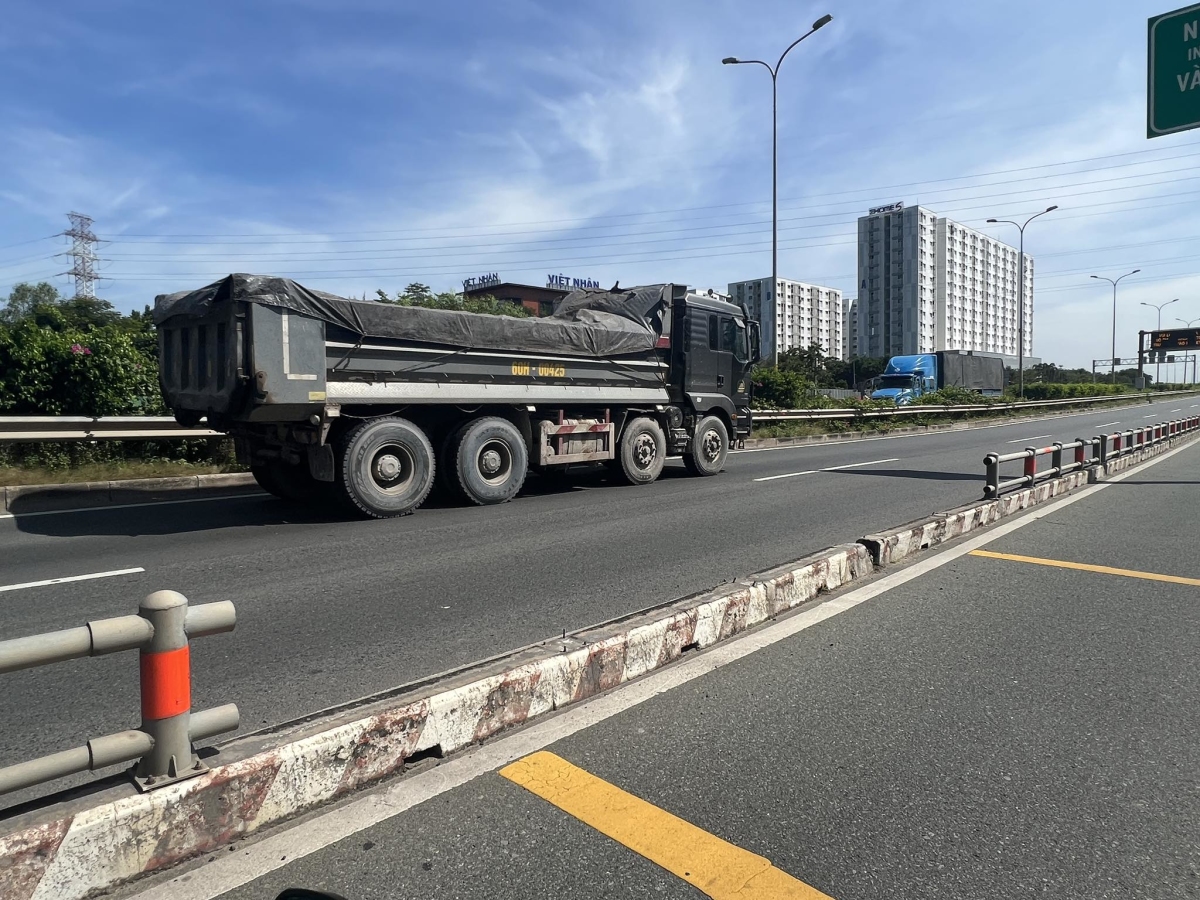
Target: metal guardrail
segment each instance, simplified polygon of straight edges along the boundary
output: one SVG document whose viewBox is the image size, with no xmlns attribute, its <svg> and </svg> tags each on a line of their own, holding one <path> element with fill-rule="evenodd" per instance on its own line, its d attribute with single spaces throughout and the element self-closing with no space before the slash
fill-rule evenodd
<svg viewBox="0 0 1200 900">
<path fill-rule="evenodd" d="M 192 713 L 189 639 L 232 631 L 237 621 L 233 603 L 224 601 L 189 607 L 186 597 L 174 591 L 157 591 L 140 603 L 138 614 L 98 620 L 71 629 L 0 641 L 0 674 L 85 657 L 136 649 L 140 650 L 141 727 L 89 740 L 86 745 L 0 769 L 0 795 L 73 774 L 137 760 L 131 775 L 141 791 L 152 789 L 208 771 L 193 751 L 193 742 L 236 729 L 241 719 L 235 703 Z"/>
<path fill-rule="evenodd" d="M 993 499 L 1008 491 L 1029 486 L 1081 469 L 1105 466 L 1108 462 L 1143 448 L 1168 441 L 1180 435 L 1200 430 L 1200 416 L 1178 420 L 1174 420 L 1087 439 L 1081 438 L 1069 443 L 1056 442 L 1050 446 L 1040 448 L 1028 447 L 1023 450 L 1005 454 L 990 453 L 985 456 L 985 499 Z M 1000 471 L 1001 465 L 1021 461 L 1023 469 L 1021 476 L 1002 479 Z M 1044 456 L 1051 456 L 1051 466 L 1039 471 L 1038 460 Z M 1064 451 L 1073 452 L 1072 462 L 1064 463 Z"/>
<path fill-rule="evenodd" d="M 1193 390 L 1132 393 L 1052 400 L 1015 402 L 1009 403 L 919 406 L 911 405 L 889 408 L 861 410 L 836 408 L 803 410 L 752 410 L 754 423 L 766 423 L 790 421 L 813 421 L 868 418 L 883 418 L 914 415 L 948 415 L 976 412 L 1004 412 L 1044 408 L 1055 408 L 1111 402 L 1146 400 L 1199 393 Z"/>
<path fill-rule="evenodd" d="M 69 416 L 0 416 L 0 442 L 130 440 L 220 438 L 224 433 L 204 428 L 186 428 L 169 416 L 126 416 L 104 417 Z M 952 415 L 977 412 L 1006 412 L 1026 409 L 1057 408 L 1108 402 L 1142 400 L 1200 393 L 1196 390 L 1181 390 L 1013 403 L 921 406 L 913 405 L 890 408 L 861 410 L 841 408 L 782 410 L 754 410 L 752 414 L 756 423 L 874 418 L 920 415 Z"/>
<path fill-rule="evenodd" d="M 61 416 L 36 416 L 20 417 L 0 416 L 0 442 L 19 442 L 65 440 L 118 440 L 185 439 L 224 437 L 220 432 L 202 428 L 184 428 L 174 418 L 167 416 L 131 416 L 109 417 Z"/>
</svg>

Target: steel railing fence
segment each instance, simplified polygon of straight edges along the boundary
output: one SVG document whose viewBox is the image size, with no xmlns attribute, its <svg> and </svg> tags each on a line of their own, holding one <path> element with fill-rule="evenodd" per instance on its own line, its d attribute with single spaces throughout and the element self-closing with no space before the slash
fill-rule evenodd
<svg viewBox="0 0 1200 900">
<path fill-rule="evenodd" d="M 1008 491 L 1033 485 L 1077 470 L 1105 465 L 1113 460 L 1150 446 L 1169 441 L 1179 436 L 1200 430 L 1200 417 L 1189 417 L 1090 438 L 1080 438 L 1068 443 L 1055 442 L 1049 446 L 1039 448 L 1031 447 L 1005 454 L 990 453 L 985 456 L 985 499 L 993 499 Z M 1003 464 L 1022 462 L 1022 475 L 1003 479 L 1000 469 Z M 1050 467 L 1039 470 L 1038 460 L 1046 456 L 1051 456 Z M 1064 462 L 1064 453 L 1070 453 L 1070 462 Z"/>
<path fill-rule="evenodd" d="M 232 631 L 237 621 L 233 603 L 224 601 L 189 607 L 186 597 L 174 591 L 159 591 L 148 596 L 139 606 L 138 614 L 98 620 L 71 629 L 0 641 L 0 674 L 82 658 L 139 649 L 141 727 L 89 740 L 85 745 L 0 769 L 0 795 L 73 774 L 138 760 L 131 774 L 141 790 L 151 789 L 207 771 L 194 752 L 192 743 L 239 727 L 239 713 L 235 703 L 191 713 L 190 639 Z"/>
<path fill-rule="evenodd" d="M 69 416 L 0 416 L 0 442 L 136 440 L 218 438 L 225 436 L 220 432 L 201 427 L 186 428 L 169 416 L 126 416 L 104 417 Z M 797 421 L 850 420 L 914 416 L 933 416 L 985 412 L 1000 413 L 1030 409 L 1053 408 L 1158 398 L 1199 393 L 1193 390 L 1171 391 L 1009 403 L 924 406 L 910 405 L 901 407 L 859 410 L 842 408 L 781 410 L 754 410 L 752 414 L 756 424 Z"/>
</svg>

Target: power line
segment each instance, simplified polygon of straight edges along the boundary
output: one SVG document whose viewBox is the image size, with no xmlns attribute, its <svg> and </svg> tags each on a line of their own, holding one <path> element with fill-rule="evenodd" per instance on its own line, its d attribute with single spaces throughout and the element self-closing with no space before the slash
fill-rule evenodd
<svg viewBox="0 0 1200 900">
<path fill-rule="evenodd" d="M 478 237 L 502 236 L 510 234 L 536 234 L 545 231 L 517 232 L 488 232 L 468 229 L 459 235 L 445 233 L 445 228 L 432 227 L 428 228 L 370 231 L 371 230 L 308 233 L 302 232 L 216 233 L 169 233 L 157 234 L 129 233 L 118 236 L 122 242 L 128 244 L 144 242 L 124 240 L 131 237 L 146 238 L 203 238 L 208 237 L 233 238 L 310 237 L 322 238 L 321 242 L 367 242 L 372 239 L 361 238 L 356 241 L 331 241 L 325 239 L 330 235 L 357 234 L 383 234 L 390 235 L 417 234 L 441 231 L 439 235 L 430 235 L 429 238 Z M 1162 151 L 1146 150 L 1003 170 L 988 173 L 844 191 L 814 194 L 791 200 L 809 200 L 822 197 L 875 194 L 905 188 L 1007 174 L 1107 160 Z M 761 201 L 730 204 L 674 208 L 663 210 L 589 217 L 525 221 L 492 226 L 475 226 L 475 228 L 510 228 L 516 226 L 544 224 L 565 224 L 573 222 L 593 222 L 610 219 L 621 219 L 678 212 L 690 212 L 762 205 Z M 982 185 L 962 185 L 941 192 L 1016 183 L 1023 181 L 1066 177 L 1084 172 L 1064 172 L 1035 178 L 1006 180 Z M 1086 171 L 1098 171 L 1196 157 L 1200 152 L 1094 168 Z M 814 209 L 831 204 L 818 204 L 788 208 L 797 209 Z M 1163 173 L 1145 173 L 1128 178 L 1147 177 Z M 303 241 L 281 242 L 271 241 L 267 243 L 310 243 Z M 1194 142 L 1181 147 L 1200 146 L 1200 142 Z M 149 243 L 174 243 L 160 240 Z M 619 225 L 594 227 L 624 227 Z M 1095 182 L 1079 182 L 1085 184 Z"/>
</svg>

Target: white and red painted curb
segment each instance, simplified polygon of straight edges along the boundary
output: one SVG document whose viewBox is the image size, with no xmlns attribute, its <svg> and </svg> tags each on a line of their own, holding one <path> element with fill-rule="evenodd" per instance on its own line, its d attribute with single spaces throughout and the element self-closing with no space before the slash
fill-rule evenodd
<svg viewBox="0 0 1200 900">
<path fill-rule="evenodd" d="M 687 649 L 704 649 L 907 557 L 1059 496 L 1088 482 L 1087 472 L 1076 472 L 991 501 L 984 501 L 831 549 L 703 595 L 564 639 L 562 651 L 519 652 L 487 673 L 458 675 L 423 692 L 372 706 L 373 711 L 358 718 L 343 713 L 335 725 L 308 724 L 309 731 L 261 752 L 233 743 L 221 751 L 229 761 L 201 776 L 145 794 L 125 795 L 67 815 L 48 810 L 0 839 L 0 896 L 8 900 L 74 900 L 215 849 L 404 770 L 412 757 L 449 754 L 547 713 L 594 696 L 677 660 Z M 1113 461 L 1111 472 L 1168 450 L 1166 442 Z"/>
</svg>

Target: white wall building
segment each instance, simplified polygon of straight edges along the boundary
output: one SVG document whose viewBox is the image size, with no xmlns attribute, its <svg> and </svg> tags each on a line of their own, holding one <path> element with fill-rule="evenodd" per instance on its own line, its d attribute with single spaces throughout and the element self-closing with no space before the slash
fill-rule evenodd
<svg viewBox="0 0 1200 900">
<path fill-rule="evenodd" d="M 1018 301 L 1019 250 L 945 217 L 937 221 L 938 263 L 937 288 L 937 330 L 939 337 L 938 349 L 964 349 L 1017 356 L 1019 339 Z M 1032 309 L 1034 262 L 1027 254 L 1025 258 L 1025 309 L 1024 356 L 1032 357 L 1033 323 Z"/>
<path fill-rule="evenodd" d="M 864 356 L 885 357 L 957 349 L 1016 356 L 1018 349 L 1018 251 L 1011 246 L 919 206 L 906 207 L 899 203 L 873 209 L 859 220 L 858 265 L 857 353 Z M 1033 260 L 1026 255 L 1025 284 L 1025 355 L 1031 358 L 1033 310 Z"/>
<path fill-rule="evenodd" d="M 780 354 L 791 348 L 818 345 L 826 356 L 843 358 L 843 309 L 842 292 L 838 289 L 780 278 L 778 282 L 778 311 L 770 289 L 771 278 L 729 283 L 728 290 L 731 302 L 738 304 L 745 303 L 751 316 L 760 320 L 762 340 L 761 352 L 764 360 L 769 359 L 774 347 Z"/>
</svg>

